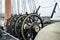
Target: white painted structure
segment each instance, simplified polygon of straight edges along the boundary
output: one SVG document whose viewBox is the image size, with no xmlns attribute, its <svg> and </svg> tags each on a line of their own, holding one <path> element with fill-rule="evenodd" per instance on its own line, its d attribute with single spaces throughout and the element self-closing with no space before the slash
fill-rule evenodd
<svg viewBox="0 0 60 40">
<path fill-rule="evenodd" d="M 60 22 L 56 22 L 58 23 L 54 23 L 47 26 L 40 30 L 34 40 L 60 40 Z"/>
</svg>

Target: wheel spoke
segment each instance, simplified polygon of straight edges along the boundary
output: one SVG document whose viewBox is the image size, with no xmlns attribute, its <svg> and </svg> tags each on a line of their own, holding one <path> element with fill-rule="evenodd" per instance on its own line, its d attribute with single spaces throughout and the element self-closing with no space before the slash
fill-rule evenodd
<svg viewBox="0 0 60 40">
<path fill-rule="evenodd" d="M 27 24 L 29 26 L 31 25 L 26 21 L 25 24 Z"/>
</svg>

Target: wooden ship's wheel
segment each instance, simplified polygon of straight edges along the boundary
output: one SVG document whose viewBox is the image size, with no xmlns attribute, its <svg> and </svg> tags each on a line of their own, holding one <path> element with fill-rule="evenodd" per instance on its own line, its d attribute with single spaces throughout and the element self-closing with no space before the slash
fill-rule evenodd
<svg viewBox="0 0 60 40">
<path fill-rule="evenodd" d="M 14 36 L 15 36 L 15 31 L 14 33 L 15 28 L 14 30 L 15 24 L 15 23 L 19 17 L 20 16 L 22 15 L 15 15 L 13 16 L 9 19 L 8 19 L 6 24 L 7 32 Z"/>
<path fill-rule="evenodd" d="M 15 27 L 15 33 L 17 37 L 21 40 L 23 40 L 21 34 L 21 30 L 22 24 L 24 20 L 27 15 L 23 15 L 19 17 L 16 22 Z"/>
<path fill-rule="evenodd" d="M 28 15 L 24 20 L 22 24 L 21 31 L 22 36 L 24 40 L 34 40 L 35 37 L 39 31 L 40 30 L 43 28 L 43 23 L 41 17 L 36 14 L 35 14 L 31 13 L 33 14 Z"/>
</svg>

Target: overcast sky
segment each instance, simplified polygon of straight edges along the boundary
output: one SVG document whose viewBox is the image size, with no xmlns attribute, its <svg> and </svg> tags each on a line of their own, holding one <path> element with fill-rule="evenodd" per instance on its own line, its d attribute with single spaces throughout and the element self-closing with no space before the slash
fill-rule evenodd
<svg viewBox="0 0 60 40">
<path fill-rule="evenodd" d="M 54 6 L 57 1 L 58 4 L 56 8 L 56 14 L 55 12 L 54 17 L 60 16 L 60 2 L 59 4 L 60 1 L 58 0 L 47 0 L 43 1 L 45 0 L 39 0 L 41 1 L 38 0 L 38 4 L 42 6 L 40 10 L 39 11 L 41 14 L 41 16 L 50 16 L 54 7 Z M 44 9 L 44 7 L 45 7 L 45 8 Z"/>
<path fill-rule="evenodd" d="M 58 3 L 57 7 L 56 8 L 56 13 L 54 14 L 54 18 L 57 17 L 59 17 L 60 19 L 60 0 L 17 0 L 19 1 L 15 0 L 12 0 L 12 13 L 17 14 L 18 14 L 18 9 L 19 11 L 19 13 L 23 12 L 23 13 L 27 11 L 30 13 L 31 12 L 33 12 L 33 10 L 36 10 L 40 4 L 41 7 L 38 13 L 42 15 L 40 16 L 51 16 L 52 11 L 56 2 Z M 6 0 L 0 0 L 0 4 L 3 4 L 1 5 L 0 6 L 0 14 L 2 9 L 2 13 L 5 13 L 5 4 L 4 6 L 5 2 L 4 1 Z M 17 5 L 18 1 L 19 3 L 17 7 Z M 26 5 L 27 5 L 27 6 L 26 7 Z M 58 7 L 58 5 L 59 5 L 59 6 Z M 20 8 L 18 8 L 18 7 L 19 7 Z"/>
<path fill-rule="evenodd" d="M 58 18 L 60 21 L 60 0 L 44 0 L 46 1 L 42 0 L 38 0 L 35 2 L 42 6 L 40 10 L 39 9 L 39 13 L 41 13 L 41 16 L 51 16 L 51 14 L 53 10 L 54 6 L 56 2 L 58 3 L 56 8 L 56 12 L 53 17 L 53 19 L 57 20 Z M 38 1 L 38 2 L 37 3 L 37 1 Z"/>
<path fill-rule="evenodd" d="M 56 14 L 55 12 L 54 17 L 60 16 L 60 8 L 59 10 L 60 6 L 60 3 L 59 3 L 60 1 L 58 0 L 19 0 L 19 5 L 18 3 L 19 7 L 19 14 L 21 12 L 25 13 L 27 10 L 30 14 L 31 11 L 32 13 L 34 9 L 35 11 L 40 4 L 41 7 L 38 13 L 42 14 L 40 15 L 43 16 L 51 16 L 51 14 L 53 10 L 55 4 L 57 1 L 58 4 L 56 8 Z M 12 0 L 13 5 L 13 9 L 14 11 L 12 12 L 17 13 L 18 11 L 17 4 L 17 0 Z M 59 8 L 58 7 L 59 4 Z M 27 6 L 26 7 L 26 5 L 27 5 Z"/>
</svg>

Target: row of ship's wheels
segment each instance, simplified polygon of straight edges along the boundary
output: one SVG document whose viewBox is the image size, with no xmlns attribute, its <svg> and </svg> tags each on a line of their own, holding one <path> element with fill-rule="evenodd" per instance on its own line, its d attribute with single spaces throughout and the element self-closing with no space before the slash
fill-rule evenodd
<svg viewBox="0 0 60 40">
<path fill-rule="evenodd" d="M 24 15 L 20 16 L 16 19 L 14 27 L 11 29 L 14 30 L 16 36 L 21 40 L 34 40 L 35 37 L 39 31 L 40 30 L 43 28 L 43 24 L 42 20 L 40 16 L 36 14 L 27 14 L 29 15 Z M 12 27 L 12 26 L 11 25 L 11 27 Z"/>
</svg>

